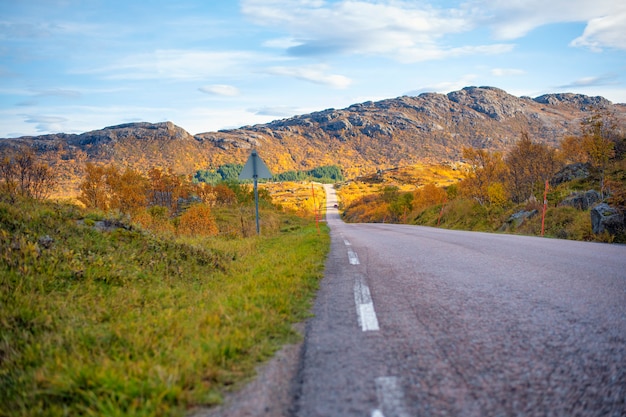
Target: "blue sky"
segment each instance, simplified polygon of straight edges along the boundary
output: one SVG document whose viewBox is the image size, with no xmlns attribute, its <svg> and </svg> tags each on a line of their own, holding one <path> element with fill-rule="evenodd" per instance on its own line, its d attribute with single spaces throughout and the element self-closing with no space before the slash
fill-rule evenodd
<svg viewBox="0 0 626 417">
<path fill-rule="evenodd" d="M 0 0 L 0 138 L 61 132 L 78 133 L 132 121 L 171 121 L 193 134 L 261 123 L 329 108 L 344 108 L 351 104 L 425 92 L 447 93 L 469 85 L 499 87 L 514 95 L 535 97 L 544 93 L 567 92 L 600 95 L 616 103 L 626 103 L 626 2 L 619 0 L 476 0 L 465 1 L 339 0 L 121 0 Z"/>
</svg>

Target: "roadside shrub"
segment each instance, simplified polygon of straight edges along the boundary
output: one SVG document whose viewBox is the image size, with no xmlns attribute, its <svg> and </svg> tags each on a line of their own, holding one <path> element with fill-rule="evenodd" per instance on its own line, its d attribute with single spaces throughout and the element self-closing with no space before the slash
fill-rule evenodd
<svg viewBox="0 0 626 417">
<path fill-rule="evenodd" d="M 504 207 L 508 204 L 508 199 L 507 192 L 503 184 L 499 182 L 497 182 L 488 186 L 488 196 L 490 204 L 495 207 Z"/>
<path fill-rule="evenodd" d="M 172 233 L 176 230 L 169 218 L 169 210 L 167 207 L 157 206 L 153 206 L 146 209 L 140 210 L 132 218 L 134 222 L 138 224 L 143 228 L 153 232 L 164 233 Z"/>
<path fill-rule="evenodd" d="M 218 229 L 212 214 L 211 208 L 205 204 L 194 204 L 185 211 L 180 217 L 178 224 L 177 232 L 182 235 L 193 236 L 193 235 L 206 236 L 214 236 L 218 234 Z"/>
<path fill-rule="evenodd" d="M 590 216 L 588 211 L 583 211 L 577 210 L 571 207 L 558 207 L 547 209 L 545 221 L 545 236 L 555 237 L 560 239 L 594 241 L 598 239 L 592 234 Z M 541 213 L 526 222 L 518 229 L 518 232 L 531 235 L 540 235 L 541 231 Z"/>
</svg>

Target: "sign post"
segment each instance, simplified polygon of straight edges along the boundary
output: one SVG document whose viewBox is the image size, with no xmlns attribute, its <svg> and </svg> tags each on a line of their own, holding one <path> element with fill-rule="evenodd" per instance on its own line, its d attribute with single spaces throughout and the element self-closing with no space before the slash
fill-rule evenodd
<svg viewBox="0 0 626 417">
<path fill-rule="evenodd" d="M 256 222 L 256 227 L 257 235 L 260 234 L 259 211 L 258 184 L 258 178 L 271 178 L 272 175 L 266 165 L 258 155 L 256 150 L 252 150 L 250 155 L 239 176 L 239 180 L 249 179 L 253 179 L 253 183 L 255 200 Z"/>
</svg>

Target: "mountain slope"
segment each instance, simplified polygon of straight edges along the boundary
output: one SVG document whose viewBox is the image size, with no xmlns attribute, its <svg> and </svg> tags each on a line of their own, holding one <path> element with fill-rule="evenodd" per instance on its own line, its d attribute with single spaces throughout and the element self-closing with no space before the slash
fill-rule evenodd
<svg viewBox="0 0 626 417">
<path fill-rule="evenodd" d="M 467 87 L 448 94 L 425 93 L 415 97 L 406 96 L 374 102 L 359 103 L 340 110 L 330 109 L 263 124 L 215 132 L 201 133 L 194 136 L 170 122 L 124 124 L 77 135 L 63 134 L 0 140 L 0 146 L 8 147 L 23 143 L 34 147 L 63 174 L 64 182 L 76 174 L 85 161 L 111 163 L 143 169 L 154 166 L 171 167 L 177 172 L 189 174 L 198 169 L 230 163 L 244 163 L 252 147 L 256 148 L 273 172 L 308 169 L 331 164 L 342 166 L 348 177 L 381 169 L 423 162 L 459 161 L 463 146 L 470 146 L 505 151 L 519 138 L 522 131 L 527 131 L 533 140 L 556 145 L 564 136 L 579 134 L 581 119 L 592 114 L 593 107 L 603 107 L 613 112 L 622 129 L 626 124 L 626 105 L 612 103 L 601 97 L 590 97 L 578 94 L 547 94 L 534 99 L 514 96 L 494 87 Z"/>
<path fill-rule="evenodd" d="M 239 129 L 195 135 L 218 149 L 239 155 L 242 148 L 258 147 L 270 165 L 293 169 L 332 163 L 341 165 L 352 175 L 375 169 L 406 165 L 427 160 L 440 162 L 458 160 L 464 145 L 505 151 L 519 138 L 522 131 L 528 131 L 534 140 L 555 145 L 563 136 L 578 134 L 580 130 L 580 119 L 589 114 L 593 106 L 606 107 L 614 111 L 623 124 L 626 119 L 626 106 L 612 104 L 604 98 L 572 94 L 550 94 L 533 99 L 526 97 L 519 98 L 493 87 L 469 87 L 446 95 L 426 93 L 416 97 L 403 97 L 375 102 L 356 104 L 341 110 L 331 109 L 277 121 L 263 125 L 248 126 Z"/>
</svg>

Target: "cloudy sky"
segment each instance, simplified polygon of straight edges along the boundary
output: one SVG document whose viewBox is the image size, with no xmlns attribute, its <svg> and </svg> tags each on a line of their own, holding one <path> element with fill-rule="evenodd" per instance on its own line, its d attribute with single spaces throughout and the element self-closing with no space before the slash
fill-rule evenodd
<svg viewBox="0 0 626 417">
<path fill-rule="evenodd" d="M 78 133 L 123 123 L 171 121 L 193 134 L 260 123 L 329 108 L 342 108 L 354 103 L 431 92 L 447 93 L 468 86 L 497 86 L 514 95 L 535 97 L 544 93 L 569 92 L 603 96 L 614 102 L 626 103 L 626 1 L 615 0 L 251 0 L 0 0 L 0 138 L 61 132 Z"/>
</svg>

